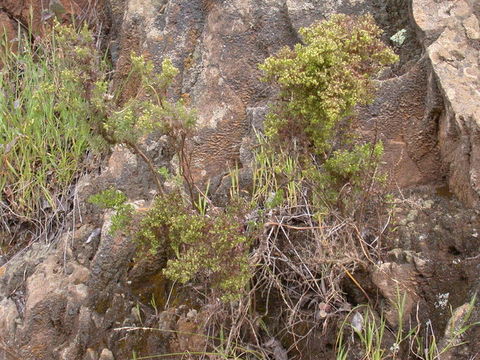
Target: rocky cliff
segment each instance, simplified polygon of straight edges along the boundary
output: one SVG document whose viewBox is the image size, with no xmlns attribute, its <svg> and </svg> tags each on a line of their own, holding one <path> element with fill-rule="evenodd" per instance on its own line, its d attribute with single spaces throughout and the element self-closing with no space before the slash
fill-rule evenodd
<svg viewBox="0 0 480 360">
<path fill-rule="evenodd" d="M 200 123 L 204 129 L 199 136 L 196 152 L 196 166 L 199 176 L 219 176 L 231 164 L 238 160 L 242 140 L 265 111 L 268 100 L 272 98 L 272 90 L 258 81 L 260 75 L 257 64 L 283 46 L 298 42 L 297 30 L 336 12 L 355 14 L 370 12 L 384 28 L 386 41 L 397 32 L 405 30 L 406 41 L 396 46 L 402 58 L 399 66 L 383 77 L 379 84 L 378 100 L 372 106 L 360 112 L 362 130 L 370 134 L 375 132 L 385 139 L 387 150 L 387 158 L 397 184 L 401 187 L 447 181 L 453 193 L 469 205 L 474 207 L 478 201 L 477 174 L 479 165 L 474 148 L 478 116 L 478 73 L 478 12 L 473 3 L 463 2 L 453 5 L 448 2 L 431 4 L 425 1 L 390 1 L 386 2 L 366 1 L 322 2 L 308 1 L 289 1 L 221 2 L 217 1 L 159 2 L 154 4 L 147 1 L 136 3 L 112 2 L 112 11 L 122 22 L 116 24 L 118 37 L 114 41 L 118 50 L 118 67 L 123 65 L 132 49 L 141 50 L 157 62 L 165 56 L 171 57 L 183 73 L 177 87 L 177 95 L 188 94 L 193 104 L 199 111 Z"/>
<path fill-rule="evenodd" d="M 382 74 L 377 82 L 378 96 L 372 105 L 358 110 L 358 133 L 367 138 L 379 137 L 384 141 L 386 165 L 391 174 L 392 188 L 406 189 L 423 185 L 424 196 L 405 194 L 405 205 L 399 213 L 404 219 L 399 236 L 392 240 L 391 248 L 402 248 L 403 254 L 391 253 L 382 268 L 390 275 L 386 278 L 373 270 L 371 286 L 387 298 L 394 296 L 388 289 L 394 281 L 403 281 L 406 272 L 415 300 L 421 299 L 442 332 L 449 316 L 445 307 L 435 306 L 438 295 L 449 293 L 452 307 L 462 306 L 479 284 L 474 271 L 480 263 L 477 255 L 479 222 L 477 211 L 480 199 L 480 4 L 474 0 L 387 0 L 107 0 L 98 2 L 61 0 L 47 2 L 1 0 L 0 20 L 11 40 L 15 37 L 17 22 L 28 24 L 29 5 L 33 5 L 34 27 L 41 33 L 41 22 L 58 13 L 67 19 L 71 14 L 86 18 L 96 17 L 102 24 L 119 79 L 128 72 L 131 50 L 143 53 L 158 65 L 164 57 L 170 57 L 181 73 L 170 97 L 187 97 L 198 112 L 201 130 L 194 140 L 194 170 L 197 181 L 212 178 L 212 188 L 220 197 L 225 174 L 236 162 L 248 169 L 250 139 L 254 130 L 260 128 L 270 100 L 276 91 L 259 80 L 258 64 L 284 46 L 291 46 L 299 41 L 298 29 L 338 12 L 353 14 L 372 13 L 385 32 L 384 40 L 392 45 L 400 56 L 400 63 Z M 152 293 L 166 292 L 157 272 L 162 265 L 160 258 L 133 265 L 134 247 L 126 238 L 108 236 L 110 213 L 101 213 L 83 200 L 110 183 L 125 191 L 132 201 L 141 202 L 152 198 L 153 182 L 146 174 L 145 165 L 125 149 L 117 148 L 100 169 L 81 178 L 77 186 L 79 216 L 74 225 L 51 244 L 37 243 L 30 245 L 0 267 L 0 359 L 122 360 L 130 358 L 134 350 L 143 355 L 167 353 L 199 340 L 186 333 L 195 332 L 198 321 L 194 303 L 172 307 L 158 314 L 146 305 Z M 161 140 L 149 138 L 147 149 L 159 166 L 169 161 L 168 150 Z M 167 331 L 162 333 L 126 331 L 124 327 L 157 326 Z M 478 347 L 474 341 L 465 354 L 474 354 Z M 393 42 L 391 37 L 401 32 L 405 39 Z M 450 358 L 468 358 L 457 354 Z"/>
<path fill-rule="evenodd" d="M 479 155 L 477 150 L 479 118 L 480 111 L 478 98 L 479 94 L 479 57 L 480 41 L 479 14 L 480 8 L 478 2 L 473 1 L 445 2 L 413 1 L 413 19 L 417 27 L 417 33 L 423 44 L 434 77 L 443 99 L 444 105 L 438 116 L 438 131 L 437 140 L 446 173 L 448 183 L 451 189 L 462 201 L 471 206 L 478 206 L 479 196 Z"/>
</svg>

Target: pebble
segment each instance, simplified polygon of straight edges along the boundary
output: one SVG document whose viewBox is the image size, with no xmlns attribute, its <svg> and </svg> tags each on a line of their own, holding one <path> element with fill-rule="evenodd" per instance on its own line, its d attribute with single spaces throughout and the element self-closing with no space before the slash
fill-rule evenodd
<svg viewBox="0 0 480 360">
<path fill-rule="evenodd" d="M 104 348 L 101 353 L 99 360 L 115 360 L 113 354 L 109 349 L 105 348 Z"/>
</svg>

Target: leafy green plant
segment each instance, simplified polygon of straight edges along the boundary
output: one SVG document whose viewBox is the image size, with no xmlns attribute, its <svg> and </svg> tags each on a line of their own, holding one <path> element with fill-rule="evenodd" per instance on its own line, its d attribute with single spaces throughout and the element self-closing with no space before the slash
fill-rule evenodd
<svg viewBox="0 0 480 360">
<path fill-rule="evenodd" d="M 266 134 L 273 139 L 282 139 L 282 144 L 289 144 L 311 149 L 317 154 L 321 154 L 329 150 L 334 144 L 336 124 L 351 113 L 356 104 L 365 104 L 373 98 L 374 90 L 371 79 L 383 67 L 396 61 L 397 57 L 380 39 L 381 31 L 375 24 L 371 15 L 356 17 L 338 14 L 332 16 L 327 20 L 307 28 L 303 28 L 299 31 L 303 41 L 292 49 L 285 47 L 275 56 L 268 58 L 261 67 L 265 74 L 265 80 L 275 83 L 280 89 L 279 99 L 266 121 Z"/>
<path fill-rule="evenodd" d="M 139 231 L 137 238 L 143 246 L 153 252 L 162 251 L 171 252 L 164 273 L 169 279 L 184 283 L 196 279 L 217 289 L 222 299 L 226 301 L 232 300 L 242 294 L 251 276 L 251 271 L 248 257 L 251 240 L 244 230 L 241 210 L 234 208 L 223 210 L 217 209 L 212 212 L 199 213 L 186 204 L 177 201 L 179 197 L 178 192 L 157 197 L 153 206 L 147 213 L 140 222 Z"/>
<path fill-rule="evenodd" d="M 132 86 L 134 82 L 137 88 L 134 95 L 123 102 L 120 98 L 121 91 L 117 91 L 112 94 L 108 93 L 109 86 L 107 79 L 96 82 L 93 92 L 92 103 L 100 116 L 93 125 L 106 141 L 111 144 L 123 144 L 142 159 L 148 166 L 155 180 L 159 194 L 164 193 L 162 177 L 163 170 L 159 172 L 152 160 L 141 147 L 141 141 L 149 134 L 156 132 L 167 136 L 170 144 L 176 152 L 180 166 L 179 170 L 189 191 L 192 203 L 194 201 L 193 182 L 190 172 L 189 159 L 186 148 L 186 141 L 195 128 L 196 119 L 195 114 L 187 105 L 184 100 L 174 101 L 167 98 L 167 90 L 178 74 L 178 69 L 174 67 L 170 59 L 166 58 L 162 63 L 161 71 L 156 72 L 153 63 L 141 55 L 131 54 L 131 69 L 127 77 L 119 88 L 123 90 L 125 86 Z"/>
<path fill-rule="evenodd" d="M 129 231 L 128 228 L 132 222 L 132 216 L 135 208 L 130 204 L 126 204 L 127 198 L 125 194 L 113 188 L 109 188 L 97 194 L 90 196 L 88 200 L 91 203 L 104 208 L 114 210 L 114 213 L 111 219 L 112 222 L 109 231 L 112 236 L 121 231 Z"/>
</svg>

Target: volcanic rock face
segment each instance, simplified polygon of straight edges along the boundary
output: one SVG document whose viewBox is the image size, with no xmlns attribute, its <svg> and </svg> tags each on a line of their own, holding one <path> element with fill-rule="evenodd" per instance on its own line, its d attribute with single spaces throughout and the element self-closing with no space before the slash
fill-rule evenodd
<svg viewBox="0 0 480 360">
<path fill-rule="evenodd" d="M 123 23 L 117 23 L 119 36 L 114 47 L 119 50 L 117 68 L 126 68 L 131 51 L 140 51 L 146 54 L 158 65 L 163 57 L 170 57 L 181 72 L 174 96 L 188 96 L 198 113 L 201 130 L 194 144 L 194 171 L 197 179 L 220 177 L 238 161 L 241 142 L 251 129 L 251 109 L 265 109 L 267 104 L 274 97 L 274 90 L 260 81 L 261 75 L 257 65 L 284 46 L 291 46 L 300 41 L 297 30 L 336 12 L 356 14 L 375 11 L 379 20 L 388 23 L 386 8 L 379 12 L 374 2 L 364 1 L 341 2 L 335 1 L 288 1 L 268 0 L 252 1 L 236 0 L 230 1 L 184 0 L 154 2 L 145 0 L 125 3 L 112 2 L 113 11 L 124 9 Z M 421 102 L 425 89 L 426 72 L 420 74 L 416 92 L 407 91 L 414 101 Z M 397 109 L 391 109 L 398 118 L 410 115 L 422 119 L 425 106 L 415 104 L 412 110 L 407 110 L 407 114 Z M 384 102 L 398 103 L 401 93 L 388 93 Z M 422 182 L 431 180 L 431 175 L 419 174 L 414 180 Z"/>
<path fill-rule="evenodd" d="M 434 74 L 443 97 L 445 105 L 439 120 L 439 129 L 438 140 L 443 162 L 446 166 L 450 188 L 461 200 L 472 206 L 478 205 L 480 193 L 480 150 L 479 146 L 480 106 L 480 29 L 479 24 L 480 8 L 478 2 L 473 0 L 462 0 L 454 2 L 446 1 L 423 1 L 413 0 L 413 17 L 416 23 Z"/>
<path fill-rule="evenodd" d="M 187 96 L 198 111 L 201 130 L 194 144 L 194 171 L 196 179 L 221 178 L 239 159 L 242 140 L 251 130 L 250 109 L 264 109 L 274 95 L 274 90 L 261 82 L 258 64 L 283 46 L 290 46 L 299 41 L 297 30 L 336 12 L 355 14 L 371 12 L 386 32 L 385 40 L 402 29 L 407 32 L 407 40 L 396 48 L 401 55 L 401 68 L 383 76 L 375 103 L 359 112 L 360 132 L 368 138 L 378 137 L 384 141 L 388 166 L 396 185 L 401 187 L 448 181 L 453 192 L 469 205 L 475 206 L 478 200 L 477 187 L 478 156 L 474 145 L 477 141 L 478 99 L 478 19 L 472 2 L 459 2 L 449 14 L 450 2 L 399 1 L 285 1 L 273 0 L 251 1 L 178 0 L 174 1 L 122 1 L 111 2 L 117 28 L 114 33 L 120 34 L 114 42 L 119 69 L 127 67 L 130 51 L 144 52 L 158 65 L 163 57 L 170 57 L 182 72 L 173 96 Z M 409 21 L 408 8 L 413 11 L 413 21 Z"/>
<path fill-rule="evenodd" d="M 260 81 L 259 63 L 285 45 L 291 46 L 299 41 L 297 30 L 336 12 L 355 14 L 372 12 L 386 32 L 385 40 L 401 30 L 407 30 L 406 42 L 395 47 L 401 55 L 401 64 L 383 74 L 378 82 L 378 96 L 373 105 L 358 110 L 359 132 L 365 138 L 381 138 L 385 143 L 387 165 L 397 186 L 402 187 L 441 182 L 447 179 L 451 191 L 468 205 L 477 206 L 480 199 L 480 112 L 479 69 L 480 31 L 478 23 L 480 6 L 475 0 L 442 1 L 426 0 L 327 0 L 111 0 L 97 3 L 96 10 L 109 15 L 111 50 L 118 72 L 118 81 L 128 72 L 130 51 L 143 53 L 159 65 L 164 57 L 170 57 L 181 72 L 171 96 L 188 98 L 197 110 L 201 129 L 193 144 L 195 177 L 200 181 L 212 177 L 220 190 L 223 176 L 237 161 L 247 168 L 249 159 L 248 140 L 253 128 L 260 128 L 268 105 L 276 91 Z M 0 359 L 66 359 L 70 360 L 127 359 L 139 348 L 146 355 L 164 353 L 185 342 L 170 334 L 146 333 L 137 334 L 113 329 L 136 325 L 155 326 L 168 331 L 181 328 L 194 332 L 195 320 L 187 308 L 171 309 L 153 316 L 148 307 L 136 307 L 136 300 L 144 295 L 135 292 L 153 284 L 162 258 L 130 269 L 133 249 L 128 239 L 108 235 L 109 214 L 102 214 L 83 201 L 101 188 L 112 185 L 126 192 L 131 201 L 147 200 L 152 197 L 153 182 L 143 163 L 125 149 L 117 148 L 98 177 L 91 174 L 80 181 L 77 188 L 83 220 L 49 248 L 42 244 L 34 244 L 0 268 Z M 12 40 L 15 35 L 16 19 L 26 23 L 29 4 L 33 4 L 37 23 L 42 15 L 41 2 L 0 0 L 0 26 L 4 25 Z M 149 138 L 146 143 L 150 155 L 159 166 L 169 158 L 161 140 Z M 60 0 L 65 13 L 81 14 L 91 8 L 94 2 Z M 466 222 L 461 215 L 463 239 L 475 242 L 477 221 Z M 377 276 L 374 281 L 387 299 L 391 296 L 390 281 Z M 446 221 L 444 238 L 455 239 L 458 228 Z M 404 268 L 413 269 L 413 264 L 389 265 L 390 274 Z M 445 215 L 458 207 L 443 206 L 441 200 L 436 211 Z M 469 259 L 477 259 L 471 247 L 463 251 Z M 440 286 L 442 293 L 453 291 L 444 280 Z M 433 277 L 428 279 L 430 288 L 440 283 Z M 473 285 L 465 283 L 461 294 L 466 294 Z M 406 235 L 394 246 L 405 247 Z M 420 253 L 425 249 L 412 246 L 405 248 Z M 457 298 L 454 305 L 460 305 L 469 298 Z M 446 245 L 437 252 L 445 254 L 450 247 Z M 449 254 L 445 261 L 454 261 L 454 254 Z M 438 230 L 431 230 L 431 238 L 436 238 Z M 46 8 L 46 14 L 60 7 Z M 409 237 L 416 232 L 408 228 Z M 421 220 L 428 223 L 428 215 Z"/>
<path fill-rule="evenodd" d="M 246 108 L 265 104 L 266 100 L 271 97 L 271 90 L 259 81 L 260 75 L 257 65 L 283 45 L 293 45 L 298 39 L 288 16 L 288 9 L 283 1 L 239 1 L 177 0 L 168 2 L 134 1 L 125 6 L 111 6 L 115 8 L 125 8 L 124 21 L 121 27 L 119 42 L 120 54 L 118 66 L 121 68 L 132 50 L 145 52 L 158 65 L 163 57 L 170 57 L 181 71 L 174 96 L 189 96 L 192 104 L 198 111 L 198 122 L 202 129 L 195 144 L 194 170 L 198 179 L 220 175 L 238 160 L 241 141 L 248 131 Z M 134 41 L 129 34 L 137 34 Z"/>
</svg>

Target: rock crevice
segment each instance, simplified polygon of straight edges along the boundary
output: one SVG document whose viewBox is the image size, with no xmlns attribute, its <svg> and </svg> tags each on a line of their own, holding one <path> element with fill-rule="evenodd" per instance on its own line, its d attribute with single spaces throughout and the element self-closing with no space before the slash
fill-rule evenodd
<svg viewBox="0 0 480 360">
<path fill-rule="evenodd" d="M 418 30 L 419 35 L 423 40 L 426 55 L 429 60 L 432 72 L 444 101 L 444 108 L 439 118 L 439 125 L 438 142 L 442 161 L 447 173 L 447 179 L 450 190 L 466 204 L 473 207 L 478 206 L 480 201 L 480 152 L 479 148 L 480 116 L 480 49 L 478 45 L 480 40 L 480 31 L 478 15 L 474 0 L 462 0 L 454 2 L 446 1 L 426 1 L 412 0 L 413 18 Z"/>
</svg>

